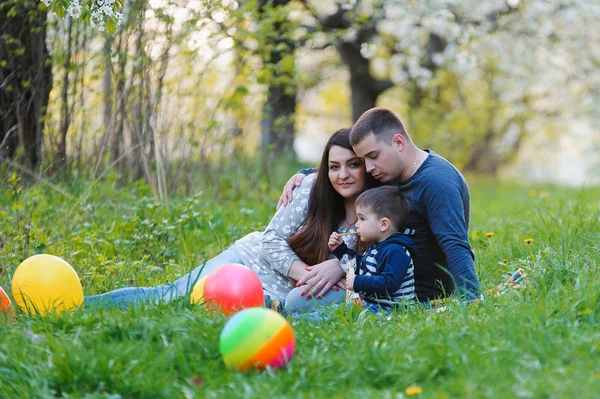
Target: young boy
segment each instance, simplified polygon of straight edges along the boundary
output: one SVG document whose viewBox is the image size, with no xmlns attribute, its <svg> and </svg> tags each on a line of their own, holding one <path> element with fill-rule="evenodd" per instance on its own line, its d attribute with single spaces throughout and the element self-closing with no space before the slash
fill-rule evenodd
<svg viewBox="0 0 600 399">
<path fill-rule="evenodd" d="M 409 213 L 409 207 L 407 201 L 398 189 L 392 186 L 383 186 L 368 190 L 359 195 L 355 203 L 358 219 L 356 226 L 361 242 L 373 242 L 361 257 L 356 254 L 345 245 L 337 232 L 332 233 L 328 245 L 333 254 L 340 259 L 346 254 L 356 258 L 357 274 L 348 273 L 346 281 L 346 289 L 356 291 L 364 301 L 366 307 L 375 312 L 381 309 L 390 310 L 396 305 L 415 300 L 414 267 L 410 252 L 414 251 L 413 240 L 400 232 L 404 229 Z"/>
</svg>

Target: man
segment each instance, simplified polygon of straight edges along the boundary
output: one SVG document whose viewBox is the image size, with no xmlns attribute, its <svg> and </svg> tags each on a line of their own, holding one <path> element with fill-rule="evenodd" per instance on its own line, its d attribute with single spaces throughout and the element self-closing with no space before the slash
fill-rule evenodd
<svg viewBox="0 0 600 399">
<path fill-rule="evenodd" d="M 468 241 L 468 230 L 470 207 L 470 198 L 467 184 L 461 173 L 449 162 L 431 150 L 422 150 L 415 146 L 400 119 L 392 112 L 383 108 L 373 108 L 362 115 L 352 129 L 350 139 L 356 154 L 365 161 L 366 171 L 382 182 L 397 186 L 409 201 L 411 208 L 406 233 L 412 235 L 418 251 L 414 257 L 415 273 L 415 287 L 417 298 L 422 301 L 443 297 L 455 292 L 464 300 L 471 301 L 479 297 L 479 283 L 474 264 L 474 256 Z M 306 285 L 306 292 L 315 293 L 321 290 L 319 296 L 324 295 L 323 288 L 331 285 L 331 280 L 342 274 L 341 270 L 334 270 L 332 265 L 330 270 L 307 268 L 310 272 L 298 282 Z M 278 206 L 287 204 L 291 191 L 300 177 L 296 175 L 286 186 Z"/>
</svg>

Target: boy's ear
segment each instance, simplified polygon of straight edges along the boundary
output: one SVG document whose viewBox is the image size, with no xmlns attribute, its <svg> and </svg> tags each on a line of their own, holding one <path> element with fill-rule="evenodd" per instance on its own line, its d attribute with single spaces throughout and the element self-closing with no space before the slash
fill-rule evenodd
<svg viewBox="0 0 600 399">
<path fill-rule="evenodd" d="M 380 231 L 383 232 L 387 231 L 390 227 L 391 225 L 391 221 L 387 218 L 382 218 L 380 221 Z"/>
</svg>

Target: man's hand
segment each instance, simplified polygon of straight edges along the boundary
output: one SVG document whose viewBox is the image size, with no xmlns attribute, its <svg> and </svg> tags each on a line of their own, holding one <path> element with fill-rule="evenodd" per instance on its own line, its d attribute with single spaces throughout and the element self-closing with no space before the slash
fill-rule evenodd
<svg viewBox="0 0 600 399">
<path fill-rule="evenodd" d="M 343 243 L 343 241 L 337 232 L 334 231 L 331 235 L 328 242 L 328 246 L 331 251 L 335 250 L 338 247 Z"/>
<path fill-rule="evenodd" d="M 308 299 L 315 295 L 319 299 L 335 285 L 341 286 L 337 283 L 344 277 L 344 273 L 337 259 L 331 259 L 313 266 L 306 266 L 305 269 L 309 272 L 299 280 L 297 286 L 306 285 L 301 295 L 305 295 Z"/>
<path fill-rule="evenodd" d="M 287 206 L 291 202 L 293 197 L 292 192 L 295 188 L 300 186 L 303 180 L 306 176 L 300 173 L 296 173 L 298 174 L 293 175 L 284 186 L 282 194 L 277 204 L 276 209 L 277 210 L 282 206 Z"/>
</svg>

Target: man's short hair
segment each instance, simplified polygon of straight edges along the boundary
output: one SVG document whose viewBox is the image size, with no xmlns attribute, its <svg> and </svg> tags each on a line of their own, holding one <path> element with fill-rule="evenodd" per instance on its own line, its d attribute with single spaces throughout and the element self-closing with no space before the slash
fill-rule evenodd
<svg viewBox="0 0 600 399">
<path fill-rule="evenodd" d="M 408 202 L 398 188 L 389 185 L 370 189 L 365 191 L 358 196 L 355 203 L 356 207 L 368 208 L 377 215 L 378 218 L 388 218 L 397 231 L 401 231 L 405 227 L 410 211 Z"/>
<path fill-rule="evenodd" d="M 361 115 L 352 128 L 350 136 L 350 141 L 353 146 L 358 144 L 371 134 L 373 134 L 378 142 L 384 141 L 386 144 L 390 144 L 394 135 L 401 134 L 406 137 L 408 136 L 404 126 L 400 118 L 391 111 L 384 108 L 372 108 Z"/>
</svg>

